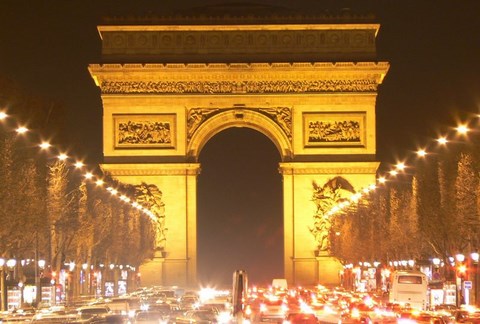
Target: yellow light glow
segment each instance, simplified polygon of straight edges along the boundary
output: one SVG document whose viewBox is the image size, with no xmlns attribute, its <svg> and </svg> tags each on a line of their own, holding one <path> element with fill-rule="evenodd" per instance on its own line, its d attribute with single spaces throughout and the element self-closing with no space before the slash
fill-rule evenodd
<svg viewBox="0 0 480 324">
<path fill-rule="evenodd" d="M 437 139 L 437 142 L 442 145 L 445 145 L 448 141 L 446 137 L 441 137 Z"/>
<path fill-rule="evenodd" d="M 393 176 L 394 176 L 398 175 L 398 171 L 395 170 L 391 170 L 389 173 Z"/>
<path fill-rule="evenodd" d="M 370 184 L 369 187 L 370 190 L 375 190 L 376 189 L 376 185 L 374 184 Z"/>
<path fill-rule="evenodd" d="M 26 127 L 22 126 L 21 126 L 17 128 L 16 131 L 19 134 L 23 134 L 27 132 L 29 130 Z"/>
<path fill-rule="evenodd" d="M 95 185 L 102 186 L 104 183 L 104 181 L 100 179 L 98 179 L 95 183 L 97 184 Z"/>
<path fill-rule="evenodd" d="M 384 177 L 380 177 L 379 179 L 378 177 L 378 182 L 382 184 L 386 183 L 386 178 Z"/>
<path fill-rule="evenodd" d="M 43 143 L 39 144 L 39 147 L 42 149 L 47 149 L 51 147 L 52 145 L 50 143 L 46 142 L 41 142 Z"/>
<path fill-rule="evenodd" d="M 464 135 L 468 133 L 469 129 L 466 125 L 462 124 L 463 125 L 459 125 L 456 129 L 458 133 Z"/>
<path fill-rule="evenodd" d="M 87 179 L 92 179 L 93 178 L 93 174 L 89 172 L 88 172 L 83 176 Z"/>
<path fill-rule="evenodd" d="M 5 112 L 1 112 L 0 110 L 0 120 L 3 120 L 7 118 L 8 116 Z"/>
<path fill-rule="evenodd" d="M 78 161 L 74 164 L 76 168 L 82 168 L 84 165 L 84 163 L 80 161 Z"/>
<path fill-rule="evenodd" d="M 64 161 L 67 159 L 68 159 L 68 155 L 67 155 L 63 153 L 59 155 L 58 158 L 59 160 Z"/>
<path fill-rule="evenodd" d="M 395 165 L 396 169 L 402 171 L 404 170 L 406 166 L 405 165 L 403 162 L 400 162 Z"/>
<path fill-rule="evenodd" d="M 418 156 L 422 157 L 426 156 L 427 152 L 423 149 L 419 149 L 416 153 Z"/>
</svg>

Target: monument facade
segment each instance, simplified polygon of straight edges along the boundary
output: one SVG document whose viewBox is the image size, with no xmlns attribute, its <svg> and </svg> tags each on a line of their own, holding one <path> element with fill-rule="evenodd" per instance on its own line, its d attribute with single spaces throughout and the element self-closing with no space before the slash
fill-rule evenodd
<svg viewBox="0 0 480 324">
<path fill-rule="evenodd" d="M 246 127 L 254 129 L 271 139 L 282 156 L 279 170 L 283 177 L 284 270 L 286 279 L 293 284 L 337 284 L 341 265 L 329 252 L 328 238 L 329 232 L 327 212 L 340 197 L 345 197 L 374 182 L 378 163 L 376 159 L 375 107 L 378 88 L 389 69 L 388 62 L 377 61 L 375 41 L 379 26 L 370 16 L 340 15 L 247 17 L 246 16 L 149 18 L 138 21 L 112 19 L 98 27 L 102 42 L 102 64 L 90 64 L 89 71 L 100 89 L 103 106 L 103 136 L 104 162 L 101 167 L 122 182 L 145 187 L 155 191 L 159 201 L 155 206 L 158 211 L 156 254 L 140 268 L 143 284 L 170 285 L 195 285 L 197 276 L 196 179 L 202 169 L 198 158 L 203 146 L 217 133 L 231 127 Z"/>
</svg>

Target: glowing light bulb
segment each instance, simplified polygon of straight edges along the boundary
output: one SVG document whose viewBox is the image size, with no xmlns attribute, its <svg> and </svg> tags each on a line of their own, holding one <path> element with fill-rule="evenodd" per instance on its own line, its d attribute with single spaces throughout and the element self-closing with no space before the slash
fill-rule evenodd
<svg viewBox="0 0 480 324">
<path fill-rule="evenodd" d="M 75 167 L 78 168 L 82 168 L 84 165 L 84 163 L 80 161 L 78 161 L 75 163 Z"/>
<path fill-rule="evenodd" d="M 395 165 L 397 166 L 395 166 L 397 170 L 401 170 L 401 171 L 405 169 L 406 166 L 405 165 L 403 162 L 400 162 Z"/>
<path fill-rule="evenodd" d="M 437 142 L 442 145 L 445 145 L 448 141 L 446 137 L 441 137 L 437 139 Z"/>
<path fill-rule="evenodd" d="M 394 176 L 398 175 L 398 171 L 395 170 L 391 170 L 389 173 L 393 176 Z"/>
<path fill-rule="evenodd" d="M 27 132 L 29 130 L 26 127 L 22 126 L 21 126 L 17 128 L 16 131 L 19 134 L 23 134 Z"/>
<path fill-rule="evenodd" d="M 5 112 L 1 112 L 0 110 L 0 120 L 3 120 L 7 118 L 8 116 Z"/>
<path fill-rule="evenodd" d="M 458 133 L 464 135 L 468 133 L 469 129 L 467 126 L 462 124 L 463 125 L 459 125 L 456 129 Z"/>
<path fill-rule="evenodd" d="M 84 177 L 87 179 L 92 179 L 93 178 L 93 174 L 90 172 L 86 172 L 88 173 L 85 173 Z"/>
<path fill-rule="evenodd" d="M 50 143 L 46 142 L 43 142 L 40 144 L 39 145 L 40 148 L 45 150 L 46 149 L 50 148 L 52 145 Z"/>
<path fill-rule="evenodd" d="M 68 157 L 66 154 L 63 153 L 59 155 L 58 158 L 59 160 L 64 161 L 69 158 Z"/>
<path fill-rule="evenodd" d="M 423 149 L 419 149 L 416 153 L 418 156 L 422 157 L 426 156 L 427 152 Z"/>
<path fill-rule="evenodd" d="M 386 183 L 386 178 L 384 177 L 380 177 L 379 179 L 378 177 L 378 182 L 382 184 Z"/>
<path fill-rule="evenodd" d="M 104 183 L 104 181 L 100 179 L 98 179 L 95 183 L 97 184 L 95 185 L 102 186 Z"/>
</svg>

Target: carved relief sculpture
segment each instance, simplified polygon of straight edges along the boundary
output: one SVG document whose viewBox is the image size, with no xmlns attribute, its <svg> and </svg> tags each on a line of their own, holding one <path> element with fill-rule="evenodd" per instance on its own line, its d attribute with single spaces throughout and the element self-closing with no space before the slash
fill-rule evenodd
<svg viewBox="0 0 480 324">
<path fill-rule="evenodd" d="M 166 243 L 166 233 L 168 229 L 165 226 L 165 204 L 162 200 L 162 193 L 156 185 L 151 184 L 147 184 L 143 181 L 140 185 L 136 186 L 136 198 L 137 202 L 152 211 L 155 216 L 152 220 L 154 229 L 155 236 L 154 249 L 157 251 L 165 251 Z"/>
<path fill-rule="evenodd" d="M 195 131 L 200 125 L 203 122 L 216 113 L 220 111 L 220 109 L 218 108 L 193 108 L 188 111 L 187 124 L 187 135 L 189 140 Z"/>
<path fill-rule="evenodd" d="M 283 80 L 281 81 L 177 81 L 103 81 L 101 84 L 102 92 L 106 94 L 147 93 L 188 93 L 193 94 L 197 93 L 208 94 L 243 93 L 304 93 L 337 92 L 376 92 L 378 83 L 374 80 Z"/>
<path fill-rule="evenodd" d="M 115 122 L 115 143 L 116 147 L 174 147 L 174 127 L 174 115 L 140 115 L 120 116 L 114 116 Z"/>
<path fill-rule="evenodd" d="M 306 113 L 304 116 L 304 134 L 305 146 L 327 146 L 331 145 L 340 146 L 361 146 L 365 145 L 364 141 L 365 123 L 365 113 Z"/>
<path fill-rule="evenodd" d="M 267 114 L 268 116 L 280 126 L 290 140 L 292 139 L 292 124 L 291 109 L 287 107 L 280 107 L 276 108 L 262 108 L 257 110 Z"/>
<path fill-rule="evenodd" d="M 332 224 L 330 217 L 328 213 L 334 206 L 346 200 L 342 191 L 346 191 L 351 193 L 355 193 L 353 186 L 343 177 L 338 176 L 328 180 L 323 186 L 319 186 L 314 180 L 312 183 L 314 190 L 313 197 L 312 199 L 316 206 L 316 212 L 314 216 L 314 222 L 313 227 L 308 228 L 314 237 L 317 247 L 317 251 L 326 252 L 330 252 L 330 241 L 329 237 Z"/>
</svg>

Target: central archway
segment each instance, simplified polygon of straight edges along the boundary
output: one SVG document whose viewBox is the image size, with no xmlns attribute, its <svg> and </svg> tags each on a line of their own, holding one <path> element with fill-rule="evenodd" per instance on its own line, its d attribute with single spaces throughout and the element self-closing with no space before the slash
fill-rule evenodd
<svg viewBox="0 0 480 324">
<path fill-rule="evenodd" d="M 198 280 L 203 285 L 220 284 L 230 287 L 233 270 L 242 269 L 247 271 L 251 282 L 258 284 L 268 284 L 273 277 L 282 277 L 284 272 L 283 257 L 283 208 L 281 175 L 278 171 L 280 156 L 272 141 L 258 131 L 247 127 L 243 128 L 228 128 L 214 135 L 202 149 L 199 158 L 202 170 L 197 179 L 197 218 Z M 250 145 L 255 141 L 255 146 Z"/>
</svg>

